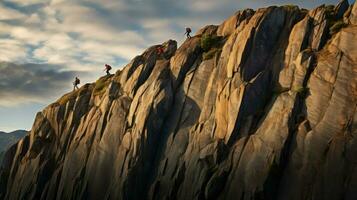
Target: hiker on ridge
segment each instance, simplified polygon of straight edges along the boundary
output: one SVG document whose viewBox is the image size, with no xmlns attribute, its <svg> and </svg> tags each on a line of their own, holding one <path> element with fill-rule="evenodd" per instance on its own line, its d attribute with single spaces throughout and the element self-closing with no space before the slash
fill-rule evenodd
<svg viewBox="0 0 357 200">
<path fill-rule="evenodd" d="M 79 89 L 78 86 L 80 83 L 80 79 L 77 77 L 75 77 L 75 79 L 73 83 L 74 89 L 73 87 L 74 92 L 76 89 Z"/>
<path fill-rule="evenodd" d="M 110 75 L 110 71 L 112 68 L 110 65 L 106 64 L 105 63 L 105 67 L 104 71 L 106 71 L 106 74 L 109 75 Z"/>
<path fill-rule="evenodd" d="M 185 34 L 187 38 L 191 38 L 190 33 L 192 32 L 191 28 L 187 27 L 186 26 L 186 30 Z"/>
</svg>

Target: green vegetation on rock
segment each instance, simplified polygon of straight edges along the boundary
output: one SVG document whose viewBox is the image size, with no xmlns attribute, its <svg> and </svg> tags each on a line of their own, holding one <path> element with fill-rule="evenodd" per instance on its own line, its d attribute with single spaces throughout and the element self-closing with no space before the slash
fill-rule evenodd
<svg viewBox="0 0 357 200">
<path fill-rule="evenodd" d="M 308 95 L 309 89 L 310 88 L 305 87 L 298 86 L 294 87 L 290 90 L 297 93 L 298 94 L 305 96 L 307 93 Z"/>
<path fill-rule="evenodd" d="M 206 34 L 202 36 L 200 45 L 204 52 L 203 55 L 203 60 L 207 60 L 213 58 L 217 53 L 220 54 L 222 50 L 222 46 L 224 39 L 224 38 L 219 36 Z"/>
<path fill-rule="evenodd" d="M 87 92 L 89 88 L 91 88 L 93 84 L 85 84 L 85 85 L 76 90 L 70 92 L 66 94 L 56 101 L 56 103 L 60 105 L 64 105 L 68 102 L 72 100 L 74 101 L 76 98 L 82 94 Z"/>
<path fill-rule="evenodd" d="M 212 58 L 217 54 L 220 54 L 222 50 L 222 49 L 217 48 L 214 48 L 210 49 L 207 53 L 206 51 L 203 55 L 203 60 L 208 60 Z"/>
<path fill-rule="evenodd" d="M 77 90 L 73 91 L 69 93 L 66 94 L 59 99 L 58 98 L 57 103 L 61 105 L 65 105 L 68 101 L 76 99 L 78 95 L 79 91 L 80 90 Z"/>
<path fill-rule="evenodd" d="M 327 5 L 325 8 L 325 15 L 327 20 L 334 20 L 336 17 L 335 10 L 335 6 L 333 5 Z"/>
<path fill-rule="evenodd" d="M 111 77 L 114 75 L 111 75 L 107 76 L 109 75 L 102 77 L 98 79 L 95 83 L 93 94 L 96 96 L 97 95 L 101 95 L 99 96 L 103 95 L 106 89 L 109 85 L 111 81 Z"/>
<path fill-rule="evenodd" d="M 56 101 L 56 103 L 60 105 L 64 105 L 68 102 L 72 100 L 74 100 L 83 93 L 87 92 L 88 91 L 88 87 L 90 88 L 94 87 L 93 90 L 93 95 L 95 96 L 99 95 L 99 96 L 103 95 L 106 89 L 109 85 L 114 75 L 107 75 L 98 79 L 95 83 L 91 84 L 87 84 L 83 86 L 77 90 L 75 90 L 66 94 Z"/>
<path fill-rule="evenodd" d="M 343 20 L 343 19 L 338 18 L 337 14 L 335 10 L 335 6 L 333 5 L 329 5 L 325 7 L 325 16 L 328 24 L 329 30 L 329 34 L 332 35 L 333 35 L 337 33 L 343 28 L 347 26 L 347 25 Z"/>
<path fill-rule="evenodd" d="M 336 22 L 330 27 L 330 34 L 333 35 L 337 33 L 343 28 L 347 27 L 347 24 L 342 20 L 340 20 Z"/>
<path fill-rule="evenodd" d="M 220 42 L 222 38 L 223 37 L 219 37 L 215 35 L 210 35 L 206 34 L 202 36 L 201 41 L 201 48 L 206 52 L 207 52 L 212 48 L 219 45 Z"/>
<path fill-rule="evenodd" d="M 290 91 L 289 90 L 289 88 L 286 88 L 282 87 L 279 83 L 278 85 L 274 87 L 273 92 L 273 93 L 278 95 L 282 93 Z"/>
<path fill-rule="evenodd" d="M 300 8 L 296 5 L 292 4 L 287 4 L 289 5 L 285 5 L 282 7 L 293 10 L 295 9 L 299 9 Z"/>
</svg>

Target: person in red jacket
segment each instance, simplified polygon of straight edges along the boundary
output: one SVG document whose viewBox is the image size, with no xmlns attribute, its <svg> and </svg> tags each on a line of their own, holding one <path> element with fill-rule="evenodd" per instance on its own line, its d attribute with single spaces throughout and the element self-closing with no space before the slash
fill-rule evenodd
<svg viewBox="0 0 357 200">
<path fill-rule="evenodd" d="M 107 75 L 110 75 L 110 71 L 112 68 L 110 65 L 106 64 L 105 65 L 105 69 L 103 70 L 105 70 Z"/>
<path fill-rule="evenodd" d="M 157 54 L 160 55 L 164 53 L 164 49 L 163 46 L 158 46 L 156 50 L 157 50 Z"/>
</svg>

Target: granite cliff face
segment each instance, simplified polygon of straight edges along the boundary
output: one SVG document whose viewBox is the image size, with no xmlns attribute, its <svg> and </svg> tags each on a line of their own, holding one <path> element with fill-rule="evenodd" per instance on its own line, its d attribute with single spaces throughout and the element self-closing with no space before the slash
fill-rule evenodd
<svg viewBox="0 0 357 200">
<path fill-rule="evenodd" d="M 8 151 L 2 164 L 0 182 L 0 199 L 238 199 L 357 199 L 357 5 L 349 6 L 346 0 L 335 6 L 322 6 L 310 11 L 291 6 L 263 8 L 255 11 L 250 9 L 239 11 L 220 25 L 203 27 L 193 38 L 187 40 L 177 49 L 177 43 L 171 40 L 163 44 L 165 51 L 163 55 L 158 55 L 155 46 L 149 48 L 114 75 L 103 77 L 93 84 L 86 84 L 77 91 L 66 95 L 37 114 L 31 133 Z"/>
</svg>

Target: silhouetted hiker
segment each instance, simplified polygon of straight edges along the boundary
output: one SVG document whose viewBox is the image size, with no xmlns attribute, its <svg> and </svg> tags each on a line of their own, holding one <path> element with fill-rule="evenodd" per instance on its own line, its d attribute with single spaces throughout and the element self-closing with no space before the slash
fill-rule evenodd
<svg viewBox="0 0 357 200">
<path fill-rule="evenodd" d="M 191 28 L 187 27 L 186 26 L 186 30 L 185 34 L 187 38 L 191 38 L 190 33 L 192 32 Z"/>
<path fill-rule="evenodd" d="M 110 65 L 106 64 L 105 65 L 105 70 L 108 76 L 109 74 L 110 76 L 110 72 L 109 72 L 112 68 Z"/>
<path fill-rule="evenodd" d="M 156 51 L 157 49 L 157 54 L 160 55 L 164 53 L 164 49 L 163 46 L 159 45 L 161 46 L 157 47 L 157 48 Z"/>
<path fill-rule="evenodd" d="M 73 90 L 79 89 L 78 86 L 80 83 L 80 79 L 77 77 L 75 77 L 75 79 L 73 83 L 74 87 Z"/>
</svg>

